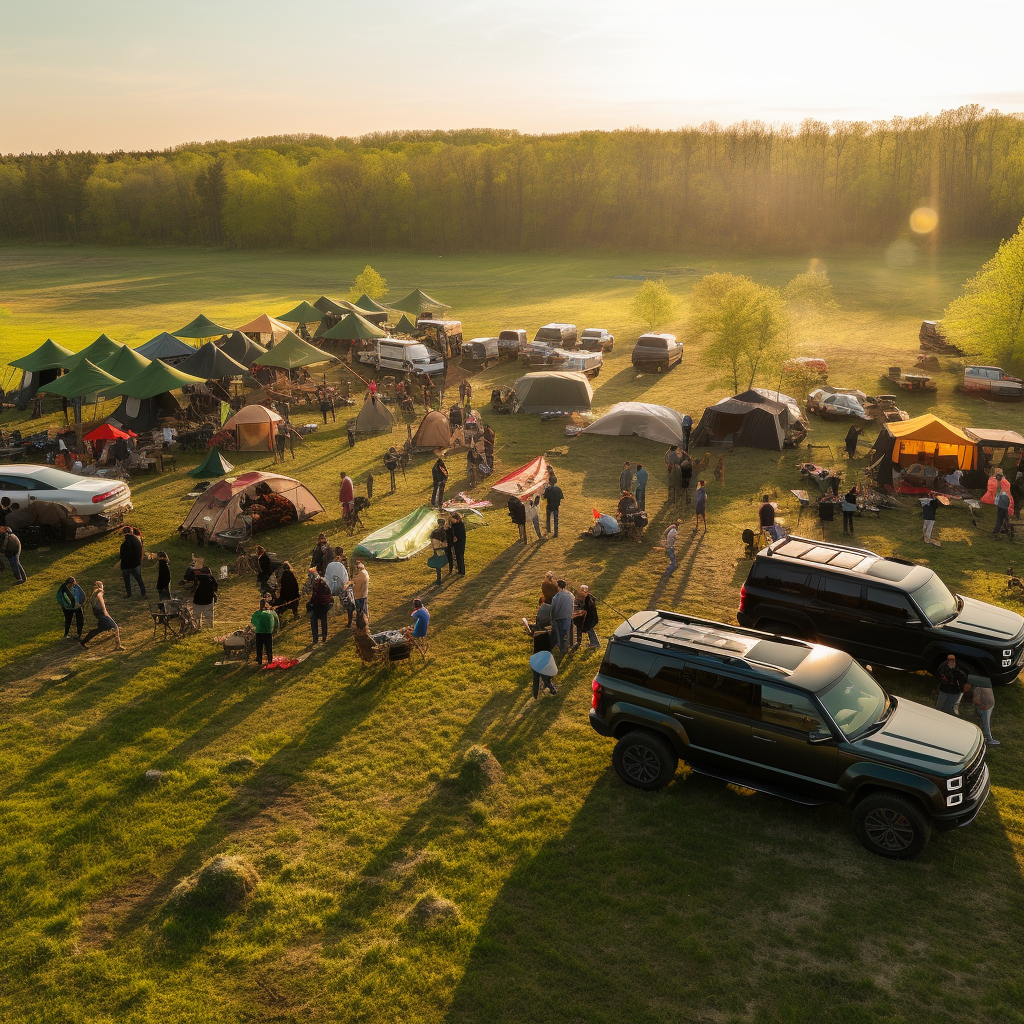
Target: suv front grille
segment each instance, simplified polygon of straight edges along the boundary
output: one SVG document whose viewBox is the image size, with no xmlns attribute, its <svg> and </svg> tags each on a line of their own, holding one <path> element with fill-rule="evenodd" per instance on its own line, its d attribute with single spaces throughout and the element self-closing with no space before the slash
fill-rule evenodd
<svg viewBox="0 0 1024 1024">
<path fill-rule="evenodd" d="M 988 773 L 985 758 L 986 750 L 984 744 L 975 759 L 968 767 L 965 773 L 964 788 L 967 792 L 969 801 L 974 801 L 980 794 L 988 778 Z"/>
</svg>

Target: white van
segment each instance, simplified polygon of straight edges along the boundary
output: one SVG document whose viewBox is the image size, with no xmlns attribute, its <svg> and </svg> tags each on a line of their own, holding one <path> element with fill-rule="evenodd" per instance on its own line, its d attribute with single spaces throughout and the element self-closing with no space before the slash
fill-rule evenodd
<svg viewBox="0 0 1024 1024">
<path fill-rule="evenodd" d="M 361 361 L 371 364 L 379 374 L 410 375 L 420 377 L 445 373 L 445 362 L 439 354 L 416 340 L 384 338 L 377 342 L 374 348 L 360 354 Z"/>
</svg>

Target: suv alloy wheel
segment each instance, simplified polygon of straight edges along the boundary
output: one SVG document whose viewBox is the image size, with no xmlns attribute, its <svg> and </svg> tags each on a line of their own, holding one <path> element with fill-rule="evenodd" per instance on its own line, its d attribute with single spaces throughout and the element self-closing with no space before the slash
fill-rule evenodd
<svg viewBox="0 0 1024 1024">
<path fill-rule="evenodd" d="M 644 790 L 657 790 L 667 785 L 677 768 L 678 758 L 666 740 L 653 733 L 636 729 L 622 737 L 615 746 L 613 757 L 613 764 L 621 779 L 628 784 Z"/>
<path fill-rule="evenodd" d="M 853 825 L 855 833 L 863 845 L 873 853 L 893 859 L 912 859 L 923 849 L 930 837 L 931 827 L 927 818 L 912 800 L 890 791 L 882 791 L 870 794 L 857 805 L 853 812 Z"/>
</svg>

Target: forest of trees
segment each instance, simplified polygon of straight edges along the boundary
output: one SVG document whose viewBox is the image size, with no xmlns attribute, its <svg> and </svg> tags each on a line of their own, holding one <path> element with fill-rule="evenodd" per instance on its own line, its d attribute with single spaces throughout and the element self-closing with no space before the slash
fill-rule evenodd
<svg viewBox="0 0 1024 1024">
<path fill-rule="evenodd" d="M 296 136 L 184 145 L 163 152 L 95 154 L 61 152 L 0 157 L 0 239 L 71 243 L 224 245 L 239 248 L 354 248 L 373 251 L 562 250 L 591 246 L 626 249 L 731 248 L 774 252 L 888 242 L 906 232 L 910 211 L 924 204 L 939 211 L 938 241 L 993 240 L 1012 234 L 1024 214 L 1024 115 L 987 112 L 973 104 L 933 116 L 870 123 L 806 121 L 797 129 L 754 122 L 668 131 L 631 130 L 534 136 L 495 130 L 387 133 L 357 139 Z"/>
</svg>

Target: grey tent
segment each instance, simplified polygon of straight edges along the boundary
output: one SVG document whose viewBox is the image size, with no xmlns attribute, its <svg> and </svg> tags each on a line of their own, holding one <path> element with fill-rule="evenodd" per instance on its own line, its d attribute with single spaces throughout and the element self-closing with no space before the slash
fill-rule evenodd
<svg viewBox="0 0 1024 1024">
<path fill-rule="evenodd" d="M 212 342 L 206 342 L 178 367 L 182 372 L 207 380 L 217 380 L 248 374 L 248 367 L 237 361 Z"/>
<path fill-rule="evenodd" d="M 719 443 L 730 443 L 735 446 L 781 451 L 789 424 L 789 414 L 786 404 L 764 397 L 751 389 L 731 398 L 727 398 L 706 409 L 691 437 L 691 447 Z"/>
<path fill-rule="evenodd" d="M 173 366 L 195 354 L 195 349 L 167 332 L 163 332 L 135 349 L 136 353 L 150 360 L 159 359 L 168 364 Z"/>
<path fill-rule="evenodd" d="M 682 414 L 665 406 L 636 402 L 623 402 L 613 405 L 611 409 L 583 430 L 583 434 L 598 434 L 610 436 L 636 436 L 671 445 L 683 445 Z"/>
<path fill-rule="evenodd" d="M 367 398 L 359 412 L 352 422 L 351 428 L 353 433 L 359 435 L 370 435 L 390 432 L 394 424 L 394 418 L 390 410 L 380 400 L 374 401 Z"/>
<path fill-rule="evenodd" d="M 592 403 L 593 392 L 589 381 L 583 373 L 572 371 L 543 371 L 527 374 L 517 380 L 514 388 L 519 412 L 527 413 L 589 411 Z"/>
<path fill-rule="evenodd" d="M 268 350 L 239 331 L 234 331 L 219 347 L 226 354 L 250 370 L 254 363 L 260 363 L 260 357 L 266 356 Z"/>
</svg>

